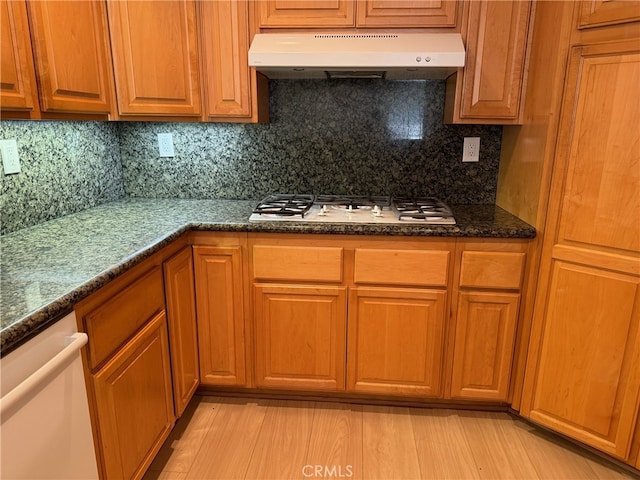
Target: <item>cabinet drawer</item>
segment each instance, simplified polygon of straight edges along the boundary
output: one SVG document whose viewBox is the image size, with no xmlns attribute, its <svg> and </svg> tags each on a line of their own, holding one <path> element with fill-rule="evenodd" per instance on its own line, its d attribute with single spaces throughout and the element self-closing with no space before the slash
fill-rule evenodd
<svg viewBox="0 0 640 480">
<path fill-rule="evenodd" d="M 360 284 L 378 284 L 430 286 L 447 286 L 449 252 L 442 251 L 398 250 L 388 249 L 355 249 L 354 282 Z"/>
<path fill-rule="evenodd" d="M 521 284 L 525 258 L 525 254 L 516 252 L 499 252 L 465 251 L 462 255 L 460 278 L 460 287 L 467 287 L 519 289 Z"/>
<path fill-rule="evenodd" d="M 314 247 L 255 245 L 253 249 L 253 277 L 257 280 L 319 281 L 317 282 L 342 282 L 343 249 L 338 247 Z"/>
<path fill-rule="evenodd" d="M 91 368 L 97 367 L 116 349 L 135 333 L 142 326 L 157 313 L 164 309 L 164 298 L 162 270 L 158 267 L 154 267 L 130 284 L 84 315 L 83 319 L 89 339 L 89 361 Z"/>
</svg>

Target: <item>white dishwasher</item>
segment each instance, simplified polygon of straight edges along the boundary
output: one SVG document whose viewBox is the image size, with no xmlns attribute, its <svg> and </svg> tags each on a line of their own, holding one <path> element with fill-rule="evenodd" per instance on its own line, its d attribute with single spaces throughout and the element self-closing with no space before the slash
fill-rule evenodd
<svg viewBox="0 0 640 480">
<path fill-rule="evenodd" d="M 80 350 L 87 340 L 86 334 L 77 332 L 75 314 L 71 313 L 4 357 L 0 359 L 0 456 L 0 476 L 3 480 L 78 479 L 86 480 L 98 478 L 97 467 Z"/>
</svg>

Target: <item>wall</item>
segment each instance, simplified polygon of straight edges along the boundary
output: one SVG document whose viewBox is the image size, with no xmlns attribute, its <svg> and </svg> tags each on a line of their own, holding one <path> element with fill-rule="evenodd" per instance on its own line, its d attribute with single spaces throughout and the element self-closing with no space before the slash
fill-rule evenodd
<svg viewBox="0 0 640 480">
<path fill-rule="evenodd" d="M 117 123 L 91 122 L 1 121 L 0 126 L 0 139 L 16 138 L 21 162 L 21 173 L 7 176 L 0 172 L 0 232 L 4 234 L 122 197 L 124 193 L 118 140 Z"/>
<path fill-rule="evenodd" d="M 442 125 L 445 81 L 388 82 L 369 80 L 321 81 L 270 81 L 271 123 L 256 125 L 205 123 L 0 121 L 0 139 L 17 138 L 23 173 L 0 177 L 0 232 L 4 234 L 122 197 L 235 198 L 259 199 L 269 193 L 432 195 L 451 203 L 495 203 L 502 127 Z M 480 163 L 464 164 L 460 161 L 464 136 L 481 136 Z M 157 136 L 159 132 L 173 132 L 176 158 L 158 158 Z"/>
<path fill-rule="evenodd" d="M 247 198 L 258 199 L 270 193 L 433 195 L 451 203 L 493 203 L 495 198 L 502 126 L 455 126 L 442 124 L 445 87 L 444 81 L 387 82 L 371 80 L 270 81 L 271 122 L 263 125 L 162 123 L 120 123 L 120 136 L 126 195 L 140 197 Z M 481 136 L 481 163 L 463 164 L 461 160 L 463 136 Z M 176 154 L 175 158 L 158 158 L 157 133 L 172 132 Z"/>
</svg>

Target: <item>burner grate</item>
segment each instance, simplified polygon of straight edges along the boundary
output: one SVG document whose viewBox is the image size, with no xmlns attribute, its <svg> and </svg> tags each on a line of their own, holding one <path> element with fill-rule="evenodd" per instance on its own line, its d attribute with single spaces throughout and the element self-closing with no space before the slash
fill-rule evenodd
<svg viewBox="0 0 640 480">
<path fill-rule="evenodd" d="M 426 220 L 438 218 L 447 219 L 453 219 L 453 214 L 448 206 L 438 199 L 437 198 L 393 198 L 393 206 L 397 213 L 399 220 L 408 219 L 424 219 Z"/>
<path fill-rule="evenodd" d="M 313 204 L 313 195 L 298 195 L 278 194 L 276 195 L 270 195 L 261 201 L 256 207 L 253 212 L 262 215 L 287 216 L 294 216 L 299 215 L 303 218 Z"/>
</svg>

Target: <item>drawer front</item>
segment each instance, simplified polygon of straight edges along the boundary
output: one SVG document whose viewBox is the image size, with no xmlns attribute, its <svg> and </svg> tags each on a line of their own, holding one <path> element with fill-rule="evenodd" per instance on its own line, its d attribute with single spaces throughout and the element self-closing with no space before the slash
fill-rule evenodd
<svg viewBox="0 0 640 480">
<path fill-rule="evenodd" d="M 285 246 L 255 245 L 253 249 L 253 276 L 255 280 L 338 282 L 342 282 L 343 249 L 338 247 L 319 247 Z"/>
<path fill-rule="evenodd" d="M 449 251 L 396 250 L 392 249 L 355 249 L 354 281 L 358 284 L 412 285 L 419 286 L 446 286 L 449 260 Z"/>
<path fill-rule="evenodd" d="M 460 287 L 467 287 L 519 289 L 521 285 L 524 267 L 525 257 L 525 253 L 509 252 L 499 252 L 465 251 L 462 255 L 460 278 Z"/>
<path fill-rule="evenodd" d="M 154 267 L 125 288 L 85 315 L 84 320 L 89 338 L 89 362 L 92 369 L 98 366 L 143 325 L 157 313 L 164 309 L 164 296 L 162 270 L 158 267 Z"/>
</svg>

